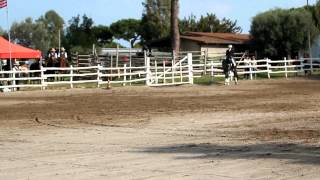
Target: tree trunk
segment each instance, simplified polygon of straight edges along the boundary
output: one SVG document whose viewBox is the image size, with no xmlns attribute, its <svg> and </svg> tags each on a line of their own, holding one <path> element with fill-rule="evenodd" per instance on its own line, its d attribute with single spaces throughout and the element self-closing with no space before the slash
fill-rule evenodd
<svg viewBox="0 0 320 180">
<path fill-rule="evenodd" d="M 179 23 L 179 0 L 171 0 L 171 41 L 172 49 L 177 53 L 179 52 L 180 48 L 180 40 Z"/>
</svg>

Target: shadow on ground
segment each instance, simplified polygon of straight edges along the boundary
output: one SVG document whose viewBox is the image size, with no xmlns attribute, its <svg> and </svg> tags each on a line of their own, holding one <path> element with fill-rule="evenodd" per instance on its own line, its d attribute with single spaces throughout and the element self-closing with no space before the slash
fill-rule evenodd
<svg viewBox="0 0 320 180">
<path fill-rule="evenodd" d="M 202 144 L 183 144 L 170 146 L 156 147 L 152 147 L 146 148 L 139 152 L 143 153 L 160 154 L 176 154 L 176 159 L 229 159 L 248 159 L 252 160 L 257 159 L 272 159 L 287 160 L 291 163 L 305 164 L 320 165 L 320 146 L 312 146 L 292 144 L 257 144 L 253 145 L 233 146 L 228 146 L 218 145 L 207 143 Z"/>
</svg>

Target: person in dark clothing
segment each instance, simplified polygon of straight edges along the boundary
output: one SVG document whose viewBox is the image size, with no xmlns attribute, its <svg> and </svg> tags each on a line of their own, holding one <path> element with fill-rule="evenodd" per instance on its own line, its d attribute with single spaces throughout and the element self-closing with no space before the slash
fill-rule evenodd
<svg viewBox="0 0 320 180">
<path fill-rule="evenodd" d="M 226 53 L 226 58 L 224 63 L 223 61 L 223 66 L 225 77 L 225 85 L 229 85 L 230 79 L 230 72 L 233 72 L 234 76 L 235 84 L 238 84 L 237 64 L 233 57 L 234 57 L 234 51 L 232 45 L 229 45 L 227 50 Z"/>
</svg>

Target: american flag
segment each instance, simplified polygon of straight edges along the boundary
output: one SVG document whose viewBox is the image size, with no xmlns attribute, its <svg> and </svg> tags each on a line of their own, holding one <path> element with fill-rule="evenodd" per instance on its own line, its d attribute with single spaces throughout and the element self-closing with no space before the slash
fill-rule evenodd
<svg viewBox="0 0 320 180">
<path fill-rule="evenodd" d="M 7 0 L 0 0 L 0 8 L 3 8 L 7 6 Z"/>
</svg>

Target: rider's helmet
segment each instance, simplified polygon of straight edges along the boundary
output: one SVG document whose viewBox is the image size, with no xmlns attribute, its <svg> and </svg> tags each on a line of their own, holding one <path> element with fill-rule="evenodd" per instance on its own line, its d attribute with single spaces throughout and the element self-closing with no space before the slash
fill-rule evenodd
<svg viewBox="0 0 320 180">
<path fill-rule="evenodd" d="M 232 49 L 233 46 L 231 44 L 227 46 L 229 47 L 227 48 Z"/>
</svg>

